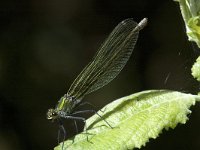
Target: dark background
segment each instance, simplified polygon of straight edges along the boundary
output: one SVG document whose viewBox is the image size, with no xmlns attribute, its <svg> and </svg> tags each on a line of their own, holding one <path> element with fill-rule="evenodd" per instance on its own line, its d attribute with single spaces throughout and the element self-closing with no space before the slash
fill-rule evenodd
<svg viewBox="0 0 200 150">
<path fill-rule="evenodd" d="M 124 19 L 131 17 L 138 22 L 145 17 L 149 18 L 148 26 L 141 32 L 132 56 L 126 66 L 117 78 L 107 86 L 84 98 L 94 104 L 98 109 L 102 107 L 115 99 L 137 92 L 150 89 L 169 89 L 187 92 L 196 94 L 200 87 L 190 74 L 190 68 L 195 59 L 199 54 L 199 50 L 194 43 L 188 42 L 185 33 L 185 28 L 179 8 L 178 3 L 171 0 L 167 1 L 154 0 L 121 0 L 117 1 L 111 0 L 50 0 L 46 1 L 32 0 L 16 1 L 12 0 L 0 1 L 0 150 L 42 150 L 53 149 L 57 144 L 57 138 L 58 124 L 53 124 L 46 119 L 46 112 L 48 108 L 54 107 L 61 96 L 64 95 L 72 82 L 78 74 L 91 59 L 102 42 L 117 24 Z M 155 140 L 151 139 L 143 149 L 148 150 L 156 149 L 161 150 L 167 149 L 173 150 L 177 149 L 188 150 L 200 150 L 200 107 L 198 103 L 196 107 L 192 107 L 193 113 L 190 115 L 190 119 L 186 125 L 178 125 L 175 130 L 163 131 L 159 138 Z M 71 121 L 66 121 L 67 136 L 71 136 L 75 133 L 75 129 Z"/>
</svg>

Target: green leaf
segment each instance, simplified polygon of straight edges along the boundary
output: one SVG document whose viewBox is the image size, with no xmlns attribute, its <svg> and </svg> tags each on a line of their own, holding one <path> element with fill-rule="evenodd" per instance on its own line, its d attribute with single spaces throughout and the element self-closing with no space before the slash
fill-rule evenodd
<svg viewBox="0 0 200 150">
<path fill-rule="evenodd" d="M 191 70 L 192 70 L 192 74 L 194 78 L 196 78 L 199 82 L 200 80 L 200 57 L 198 57 Z"/>
<path fill-rule="evenodd" d="M 198 47 L 200 47 L 200 0 L 175 0 L 179 2 L 182 15 L 185 23 L 186 29 L 187 34 L 190 41 L 193 41 L 197 43 Z"/>
<path fill-rule="evenodd" d="M 195 102 L 200 100 L 200 96 L 182 93 L 174 91 L 162 90 L 148 90 L 150 91 L 145 91 L 134 94 L 118 99 L 107 105 L 98 112 L 113 128 L 111 128 L 96 114 L 89 118 L 86 122 L 85 130 L 81 133 L 70 139 L 64 142 L 64 149 L 71 150 L 103 150 L 107 149 L 112 150 L 123 150 L 136 148 L 140 148 L 148 142 L 150 138 L 157 138 L 163 129 L 175 128 L 178 123 L 185 124 L 188 119 L 186 115 L 192 112 L 189 109 L 190 106 L 195 104 Z M 62 142 L 60 145 L 55 148 L 55 150 L 61 150 L 62 146 Z"/>
</svg>

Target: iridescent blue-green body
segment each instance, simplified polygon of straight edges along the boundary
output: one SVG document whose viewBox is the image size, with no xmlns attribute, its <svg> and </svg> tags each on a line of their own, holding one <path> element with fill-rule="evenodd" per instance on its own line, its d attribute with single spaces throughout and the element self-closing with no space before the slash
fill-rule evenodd
<svg viewBox="0 0 200 150">
<path fill-rule="evenodd" d="M 101 46 L 97 52 L 93 59 L 83 70 L 78 76 L 75 80 L 70 87 L 68 91 L 58 102 L 57 106 L 53 109 L 49 109 L 47 113 L 47 119 L 54 120 L 60 118 L 69 118 L 73 119 L 73 111 L 75 107 L 81 103 L 84 96 L 103 87 L 115 78 L 123 68 L 127 62 L 131 55 L 135 45 L 138 38 L 139 31 L 144 28 L 147 23 L 147 18 L 145 18 L 138 23 L 135 22 L 130 18 L 123 21 L 117 25 L 108 37 Z"/>
<path fill-rule="evenodd" d="M 69 97 L 65 94 L 64 96 L 59 99 L 61 100 L 59 100 L 57 105 L 55 109 L 49 109 L 47 113 L 47 119 L 52 120 L 54 120 L 58 118 L 58 117 L 67 118 L 65 117 L 72 113 L 73 109 L 73 108 L 78 104 L 74 102 L 72 98 L 73 97 Z"/>
</svg>

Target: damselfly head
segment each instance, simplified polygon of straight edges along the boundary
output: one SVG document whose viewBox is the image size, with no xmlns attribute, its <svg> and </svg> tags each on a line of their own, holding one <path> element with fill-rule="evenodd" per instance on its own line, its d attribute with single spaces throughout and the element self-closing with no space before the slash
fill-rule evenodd
<svg viewBox="0 0 200 150">
<path fill-rule="evenodd" d="M 47 119 L 53 121 L 58 118 L 58 115 L 54 109 L 48 109 L 47 114 Z"/>
</svg>

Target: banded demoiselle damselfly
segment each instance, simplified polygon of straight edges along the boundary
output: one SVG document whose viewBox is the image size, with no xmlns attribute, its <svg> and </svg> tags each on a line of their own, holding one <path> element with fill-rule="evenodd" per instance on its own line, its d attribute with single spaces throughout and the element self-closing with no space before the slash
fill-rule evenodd
<svg viewBox="0 0 200 150">
<path fill-rule="evenodd" d="M 58 119 L 59 123 L 62 118 L 69 119 L 77 120 L 81 120 L 85 122 L 85 118 L 73 116 L 87 111 L 75 111 L 75 109 L 83 103 L 84 96 L 101 88 L 107 84 L 115 78 L 123 68 L 131 55 L 139 35 L 139 31 L 145 27 L 147 23 L 147 18 L 142 19 L 139 23 L 137 23 L 130 18 L 126 19 L 118 24 L 103 43 L 92 60 L 82 71 L 74 81 L 70 87 L 67 93 L 62 97 L 60 99 L 55 109 L 49 109 L 47 113 L 47 119 L 54 121 Z"/>
</svg>

